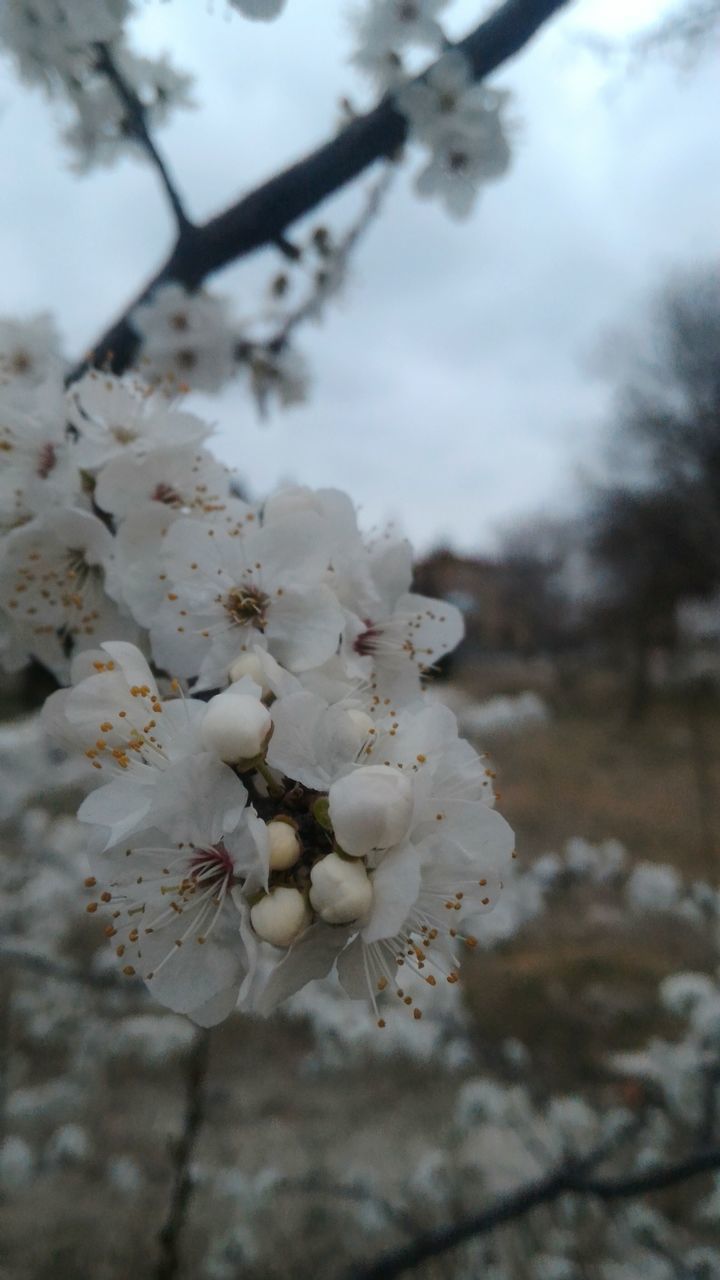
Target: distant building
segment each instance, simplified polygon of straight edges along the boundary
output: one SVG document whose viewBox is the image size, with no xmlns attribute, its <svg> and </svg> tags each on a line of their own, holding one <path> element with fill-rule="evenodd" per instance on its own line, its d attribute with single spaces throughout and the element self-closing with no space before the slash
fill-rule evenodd
<svg viewBox="0 0 720 1280">
<path fill-rule="evenodd" d="M 461 556 L 445 547 L 433 552 L 415 567 L 415 589 L 422 594 L 448 600 L 457 606 L 464 614 L 466 625 L 465 650 L 481 650 L 486 652 L 527 653 L 536 649 L 540 641 L 533 619 L 534 611 L 526 591 L 522 590 L 512 567 L 479 557 Z"/>
</svg>

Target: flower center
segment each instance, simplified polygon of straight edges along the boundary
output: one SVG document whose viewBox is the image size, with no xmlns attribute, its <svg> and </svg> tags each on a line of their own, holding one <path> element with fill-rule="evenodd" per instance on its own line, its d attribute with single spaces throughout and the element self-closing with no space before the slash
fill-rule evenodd
<svg viewBox="0 0 720 1280">
<path fill-rule="evenodd" d="M 32 367 L 32 361 L 30 355 L 24 351 L 20 350 L 14 353 L 10 362 L 10 366 L 12 373 L 18 376 L 22 376 L 30 371 Z"/>
<path fill-rule="evenodd" d="M 169 506 L 183 506 L 183 501 L 182 496 L 170 485 L 160 481 L 151 495 L 151 500 L 156 501 Z"/>
<path fill-rule="evenodd" d="M 120 444 L 125 445 L 134 442 L 138 437 L 138 433 L 130 428 L 120 425 L 112 428 L 111 433 L 115 440 Z"/>
<path fill-rule="evenodd" d="M 248 625 L 253 626 L 263 632 L 267 623 L 267 610 L 270 604 L 270 598 L 257 587 L 253 586 L 233 587 L 225 597 L 224 604 L 225 610 L 233 622 L 238 625 Z"/>
<path fill-rule="evenodd" d="M 39 449 L 38 458 L 37 475 L 44 480 L 56 466 L 57 458 L 55 447 L 52 443 L 46 443 Z"/>
<path fill-rule="evenodd" d="M 469 163 L 469 158 L 466 152 L 458 150 L 454 150 L 449 153 L 448 160 L 449 168 L 451 172 L 458 173 L 465 171 Z"/>
<path fill-rule="evenodd" d="M 199 888 L 207 889 L 224 885 L 234 876 L 234 864 L 224 844 L 221 841 L 218 845 L 203 849 L 195 849 L 189 863 L 189 879 L 183 883 L 184 894 L 193 893 Z"/>
<path fill-rule="evenodd" d="M 380 638 L 381 633 L 379 629 L 372 624 L 371 620 L 365 619 L 366 630 L 358 635 L 355 639 L 353 646 L 354 652 L 361 656 L 372 656 L 376 649 L 377 643 Z"/>
</svg>

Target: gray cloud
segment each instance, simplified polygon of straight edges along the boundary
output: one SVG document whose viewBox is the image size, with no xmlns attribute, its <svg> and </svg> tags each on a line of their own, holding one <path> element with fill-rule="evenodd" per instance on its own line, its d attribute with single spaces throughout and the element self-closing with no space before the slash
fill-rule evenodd
<svg viewBox="0 0 720 1280">
<path fill-rule="evenodd" d="M 647 14 L 647 6 L 602 6 L 591 0 L 567 12 L 497 79 L 516 93 L 516 160 L 508 177 L 488 190 L 469 223 L 458 225 L 411 195 L 412 154 L 385 212 L 359 251 L 347 290 L 321 329 L 307 329 L 299 339 L 316 372 L 310 404 L 260 426 L 241 387 L 202 403 L 219 425 L 219 448 L 259 493 L 283 477 L 349 488 L 372 523 L 393 515 L 424 545 L 441 531 L 464 547 L 488 540 L 495 524 L 539 507 L 569 501 L 576 468 L 596 451 L 610 389 L 591 374 L 591 355 L 607 330 L 635 319 L 647 295 L 670 269 L 715 253 L 720 174 L 709 162 L 715 147 L 715 86 L 709 66 L 686 78 L 659 61 L 626 78 L 585 49 L 581 37 L 602 15 L 616 32 Z M 268 28 L 226 20 L 221 4 L 210 14 L 180 0 L 171 5 L 147 4 L 137 23 L 139 37 L 197 73 L 198 111 L 180 114 L 160 138 L 197 217 L 209 213 L 327 136 L 340 94 L 356 84 L 343 60 L 349 49 L 343 17 L 307 23 L 307 6 L 291 0 L 286 18 Z M 0 102 L 0 139 L 6 155 L 22 153 L 3 212 L 4 312 L 25 314 L 48 308 L 56 310 L 71 352 L 83 350 L 148 273 L 167 248 L 171 227 L 153 174 L 138 160 L 81 180 L 70 174 L 56 140 L 56 122 L 41 98 L 6 80 Z M 239 315 L 250 313 L 275 260 L 268 254 L 217 277 L 216 286 L 232 293 Z M 347 219 L 356 199 L 351 192 L 322 213 Z M 464 0 L 457 7 L 457 29 L 471 22 L 476 6 Z"/>
</svg>

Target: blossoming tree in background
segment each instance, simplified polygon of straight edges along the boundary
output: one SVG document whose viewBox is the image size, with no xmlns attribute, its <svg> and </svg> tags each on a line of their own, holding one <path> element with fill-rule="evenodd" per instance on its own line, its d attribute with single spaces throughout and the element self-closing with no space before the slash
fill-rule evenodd
<svg viewBox="0 0 720 1280">
<path fill-rule="evenodd" d="M 485 85 L 486 76 L 524 45 L 563 0 L 510 0 L 452 48 L 441 25 L 446 0 L 373 0 L 358 14 L 355 59 L 377 90 L 378 103 L 368 114 L 349 117 L 330 142 L 203 224 L 193 224 L 153 137 L 169 112 L 190 102 L 189 79 L 165 61 L 140 57 L 126 41 L 127 0 L 9 0 L 0 14 L 0 36 L 20 75 L 62 106 L 69 121 L 62 136 L 83 172 L 133 149 L 154 163 L 176 219 L 176 239 L 167 260 L 85 358 L 73 365 L 60 352 L 53 321 L 4 322 L 0 334 L 0 616 L 3 663 L 12 672 L 35 660 L 62 686 L 46 702 L 42 720 L 51 739 L 84 762 L 86 795 L 77 814 L 85 834 L 85 911 L 103 917 L 109 946 L 130 993 L 141 979 L 157 1002 L 207 1028 L 240 1009 L 265 1014 L 333 970 L 346 996 L 383 1029 L 391 1005 L 420 1023 L 426 1001 L 457 984 L 462 949 L 479 945 L 474 922 L 500 900 L 513 854 L 513 833 L 493 805 L 492 771 L 460 733 L 454 713 L 427 693 L 431 669 L 462 639 L 462 618 L 453 605 L 412 592 L 412 549 L 392 531 L 364 535 L 349 495 L 293 486 L 252 504 L 209 448 L 209 428 L 182 402 L 186 389 L 214 391 L 243 375 L 259 406 L 290 403 L 305 394 L 306 372 L 294 344 L 296 329 L 339 291 L 350 254 L 379 207 L 408 139 L 424 152 L 415 187 L 421 197 L 441 199 L 453 217 L 467 216 L 484 184 L 502 177 L 510 163 L 507 95 Z M 555 1098 L 546 1117 L 552 1136 L 533 1188 L 516 1191 L 515 1215 L 560 1195 L 593 1191 L 590 1173 L 641 1125 L 627 1107 L 606 1116 Z M 680 1122 L 696 1115 L 698 1090 L 716 1065 L 718 996 L 713 982 L 690 976 L 666 986 L 665 1000 L 689 1022 L 681 1069 L 693 1080 Z M 284 262 L 255 318 L 241 322 L 205 282 L 224 266 L 265 246 L 275 245 Z M 374 164 L 383 164 L 356 223 L 337 237 L 320 225 L 303 244 L 291 238 L 293 224 Z M 458 1123 L 495 1116 L 502 1128 L 544 1131 L 536 1098 L 478 1089 L 464 1096 Z M 189 1139 L 163 1237 L 163 1277 L 177 1274 L 177 1238 L 188 1193 Z M 418 1242 L 418 1261 L 494 1225 L 491 1216 Z M 671 1093 L 666 1065 L 676 1051 L 654 1044 L 637 1069 Z M 720 1163 L 715 1149 L 664 1172 L 670 1182 Z M 236 0 L 248 19 L 274 19 L 285 6 L 276 0 Z M 537 1276 L 560 1276 L 573 1244 L 558 1238 Z M 655 1126 L 649 1149 L 671 1157 L 676 1133 Z M 705 927 L 718 906 L 708 887 L 696 909 Z M 394 1275 L 413 1260 L 399 1255 L 371 1274 Z M 626 1195 L 621 1184 L 596 1182 L 595 1195 Z M 302 268 L 306 284 L 292 305 L 291 276 Z M 701 1256 L 692 1276 L 709 1275 L 714 1251 Z M 642 1191 L 643 1146 L 637 1147 L 632 1168 Z M 79 1151 L 77 1135 L 66 1134 L 56 1148 Z M 4 1158 L 22 1167 L 22 1151 L 11 1145 Z"/>
</svg>

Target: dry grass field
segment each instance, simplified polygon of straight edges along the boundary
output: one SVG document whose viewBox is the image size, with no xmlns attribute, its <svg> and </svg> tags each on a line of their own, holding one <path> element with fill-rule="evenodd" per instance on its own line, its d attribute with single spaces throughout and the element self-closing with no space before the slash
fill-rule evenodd
<svg viewBox="0 0 720 1280">
<path fill-rule="evenodd" d="M 708 694 L 656 698 L 641 722 L 628 721 L 620 685 L 610 677 L 587 679 L 569 696 L 549 680 L 546 670 L 536 668 L 525 673 L 555 706 L 550 724 L 498 737 L 489 743 L 503 812 L 515 828 L 520 863 L 561 847 L 578 834 L 592 842 L 618 838 L 627 849 L 630 861 L 670 863 L 688 880 L 699 878 L 717 885 L 720 868 L 720 703 Z M 517 1037 L 532 1050 L 536 1069 L 570 1087 L 607 1077 L 602 1064 L 609 1050 L 640 1046 L 651 1032 L 667 1031 L 654 1000 L 658 981 L 678 967 L 710 970 L 714 964 L 714 947 L 679 921 L 666 918 L 627 921 L 612 891 L 581 886 L 559 897 L 522 935 L 490 955 L 472 957 L 465 967 L 465 991 L 477 1021 L 478 1041 L 487 1047 L 507 1036 Z M 523 678 L 513 671 L 498 683 L 511 691 Z M 482 676 L 467 672 L 466 684 L 483 689 Z"/>
</svg>

